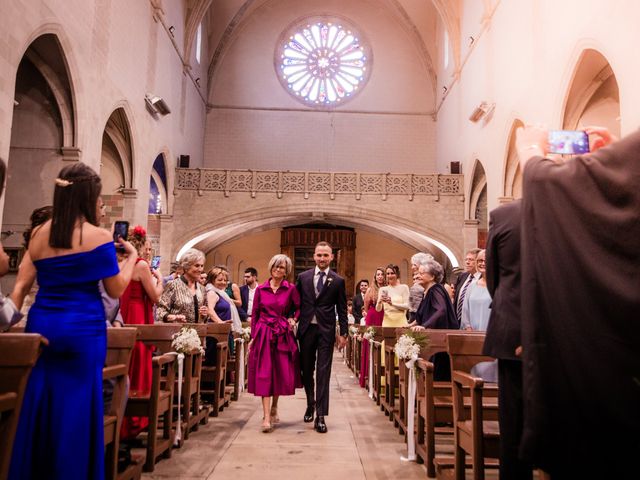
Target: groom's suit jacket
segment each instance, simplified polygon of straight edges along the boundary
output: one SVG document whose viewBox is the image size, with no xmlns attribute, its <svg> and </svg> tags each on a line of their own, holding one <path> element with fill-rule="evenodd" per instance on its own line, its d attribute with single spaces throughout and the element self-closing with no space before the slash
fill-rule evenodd
<svg viewBox="0 0 640 480">
<path fill-rule="evenodd" d="M 344 279 L 330 269 L 321 292 L 316 298 L 314 283 L 315 267 L 302 273 L 298 276 L 296 285 L 301 298 L 301 303 L 298 327 L 298 336 L 302 338 L 315 315 L 319 330 L 322 335 L 335 336 L 336 314 L 337 314 L 341 336 L 347 335 L 347 305 L 345 285 Z"/>
</svg>

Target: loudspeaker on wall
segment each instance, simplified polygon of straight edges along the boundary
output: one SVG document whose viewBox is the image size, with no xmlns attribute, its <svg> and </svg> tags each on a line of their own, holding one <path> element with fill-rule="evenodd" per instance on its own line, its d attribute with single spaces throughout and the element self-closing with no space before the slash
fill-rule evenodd
<svg viewBox="0 0 640 480">
<path fill-rule="evenodd" d="M 178 159 L 178 167 L 181 168 L 189 168 L 190 160 L 190 155 L 180 155 Z"/>
<path fill-rule="evenodd" d="M 460 162 L 450 162 L 450 173 L 453 174 L 460 174 L 461 172 L 461 166 Z"/>
</svg>

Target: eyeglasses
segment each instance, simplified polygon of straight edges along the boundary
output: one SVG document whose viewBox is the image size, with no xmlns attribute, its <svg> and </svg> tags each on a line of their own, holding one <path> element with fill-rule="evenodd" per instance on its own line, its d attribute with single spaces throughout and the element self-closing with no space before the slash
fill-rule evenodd
<svg viewBox="0 0 640 480">
<path fill-rule="evenodd" d="M 480 264 L 484 264 L 486 263 L 485 260 L 476 260 L 476 263 Z"/>
</svg>

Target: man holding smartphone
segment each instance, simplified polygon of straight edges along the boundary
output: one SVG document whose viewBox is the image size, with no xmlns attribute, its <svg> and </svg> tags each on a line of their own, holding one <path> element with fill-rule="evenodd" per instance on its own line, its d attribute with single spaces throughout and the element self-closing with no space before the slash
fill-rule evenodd
<svg viewBox="0 0 640 480">
<path fill-rule="evenodd" d="M 640 130 L 615 143 L 606 129 L 594 127 L 584 129 L 590 136 L 593 153 L 558 161 L 547 158 L 547 132 L 538 126 L 518 130 L 517 145 L 523 173 L 521 295 L 524 407 L 524 428 L 520 451 L 526 460 L 550 473 L 552 478 L 634 478 L 640 421 L 637 409 L 640 402 L 640 368 L 638 316 L 640 309 L 640 161 Z"/>
</svg>

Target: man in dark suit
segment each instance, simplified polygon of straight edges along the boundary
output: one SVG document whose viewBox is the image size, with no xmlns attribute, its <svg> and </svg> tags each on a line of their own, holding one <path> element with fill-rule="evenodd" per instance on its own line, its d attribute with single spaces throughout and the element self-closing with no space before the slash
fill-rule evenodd
<svg viewBox="0 0 640 480">
<path fill-rule="evenodd" d="M 515 350 L 521 345 L 521 280 L 520 245 L 521 201 L 517 200 L 493 210 L 490 214 L 490 225 L 486 253 L 486 277 L 487 287 L 492 298 L 491 312 L 486 334 L 483 353 L 498 359 L 499 394 L 500 450 L 500 479 L 530 480 L 532 476 L 532 468 L 517 457 L 523 429 L 522 363 Z"/>
<path fill-rule="evenodd" d="M 476 267 L 476 259 L 478 252 L 482 249 L 474 248 L 465 253 L 465 271 L 458 276 L 455 287 L 455 292 L 453 306 L 458 322 L 461 323 L 461 316 L 463 303 L 466 291 L 469 286 L 475 278 L 477 272 Z"/>
<path fill-rule="evenodd" d="M 299 274 L 296 285 L 301 299 L 300 315 L 298 321 L 298 336 L 300 347 L 302 378 L 307 399 L 307 407 L 304 417 L 306 423 L 314 420 L 314 410 L 316 415 L 314 427 L 317 432 L 326 434 L 327 428 L 324 417 L 329 413 L 329 387 L 336 328 L 336 314 L 339 322 L 340 334 L 337 344 L 341 350 L 347 343 L 347 305 L 344 279 L 328 268 L 333 258 L 332 247 L 326 242 L 320 242 L 315 246 L 314 257 L 316 267 Z M 314 386 L 314 370 L 317 374 Z"/>
<path fill-rule="evenodd" d="M 242 318 L 242 312 L 244 312 L 246 321 L 251 322 L 253 299 L 256 289 L 258 286 L 258 273 L 256 269 L 252 267 L 248 267 L 244 272 L 244 284 L 240 288 L 240 293 L 242 304 L 238 309 Z"/>
<path fill-rule="evenodd" d="M 363 316 L 362 310 L 364 306 L 364 297 L 369 286 L 369 280 L 363 279 L 358 282 L 356 287 L 356 291 L 354 296 L 352 300 L 352 312 L 355 320 L 355 324 L 359 325 Z"/>
</svg>

